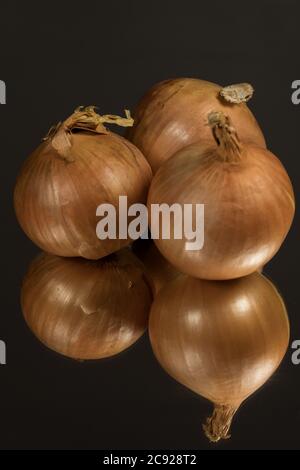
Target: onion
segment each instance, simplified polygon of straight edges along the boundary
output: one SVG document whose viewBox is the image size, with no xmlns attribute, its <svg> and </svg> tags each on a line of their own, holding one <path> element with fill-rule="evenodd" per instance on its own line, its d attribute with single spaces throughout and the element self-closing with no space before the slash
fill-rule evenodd
<svg viewBox="0 0 300 470">
<path fill-rule="evenodd" d="M 126 248 L 99 261 L 90 261 L 79 258 L 62 258 L 48 254 L 42 254 L 32 263 L 23 283 L 21 295 L 22 310 L 27 324 L 40 341 L 53 350 L 66 356 L 76 359 L 99 359 L 117 354 L 132 345 L 144 332 L 147 327 L 148 317 L 152 299 L 151 289 L 144 274 L 142 265 L 135 255 Z"/>
<path fill-rule="evenodd" d="M 186 246 L 187 238 L 183 235 L 182 239 L 174 239 L 174 219 L 171 226 L 171 239 L 164 239 L 161 235 L 155 242 L 164 257 L 179 270 L 193 276 L 205 279 L 230 279 L 249 274 L 267 263 L 279 249 L 292 223 L 295 207 L 293 191 L 288 175 L 279 160 L 268 150 L 240 142 L 228 118 L 219 112 L 213 112 L 207 117 L 217 143 L 213 146 L 207 146 L 203 143 L 193 144 L 178 152 L 159 169 L 152 181 L 148 197 L 149 212 L 152 204 L 194 204 L 204 204 L 204 246 L 197 250 L 188 250 Z"/>
<path fill-rule="evenodd" d="M 25 163 L 16 183 L 14 198 L 16 214 L 21 226 L 30 239 L 45 251 L 62 256 L 80 256 L 92 259 L 97 259 L 115 251 L 131 242 L 130 238 L 98 240 L 96 233 L 97 218 L 96 209 L 102 203 L 109 203 L 117 207 L 119 195 L 128 196 L 128 205 L 145 202 L 152 174 L 149 165 L 138 149 L 124 138 L 105 129 L 102 122 L 111 122 L 124 126 L 132 125 L 132 119 L 113 116 L 97 116 L 92 106 L 84 109 L 79 109 L 65 121 L 50 131 L 47 137 Z"/>
<path fill-rule="evenodd" d="M 155 296 L 165 284 L 174 279 L 181 274 L 163 257 L 155 245 L 152 240 L 143 239 L 139 239 L 134 243 L 132 248 L 134 252 L 143 263 L 149 277 L 152 281 L 153 287 L 153 292 Z"/>
<path fill-rule="evenodd" d="M 154 173 L 160 165 L 177 151 L 192 143 L 206 140 L 212 144 L 212 137 L 206 122 L 206 115 L 215 109 L 225 112 L 235 122 L 237 131 L 242 141 L 254 143 L 265 148 L 265 139 L 253 115 L 245 103 L 252 96 L 253 88 L 248 84 L 233 85 L 223 88 L 213 83 L 197 79 L 184 78 L 164 81 L 154 86 L 144 97 L 138 105 L 134 115 L 134 126 L 129 130 L 128 137 L 141 150 L 148 160 Z"/>
<path fill-rule="evenodd" d="M 237 409 L 243 401 L 268 380 L 280 363 L 287 349 L 289 340 L 289 323 L 284 304 L 274 285 L 261 274 L 255 273 L 249 276 L 235 280 L 221 282 L 200 280 L 186 276 L 182 276 L 169 283 L 160 291 L 153 304 L 150 316 L 149 332 L 152 346 L 155 354 L 162 367 L 176 380 L 214 403 L 215 407 L 212 415 L 204 426 L 205 433 L 211 441 L 217 441 L 222 438 L 227 438 L 232 418 Z"/>
</svg>

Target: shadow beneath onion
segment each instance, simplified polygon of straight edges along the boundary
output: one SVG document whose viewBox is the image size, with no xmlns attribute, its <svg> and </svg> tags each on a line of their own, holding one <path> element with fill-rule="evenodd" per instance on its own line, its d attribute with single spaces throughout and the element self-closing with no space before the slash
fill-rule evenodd
<svg viewBox="0 0 300 470">
<path fill-rule="evenodd" d="M 24 279 L 21 291 L 21 304 L 25 321 L 36 338 L 42 343 L 44 349 L 59 358 L 58 353 L 67 361 L 80 365 L 97 363 L 108 364 L 133 350 L 145 340 L 150 308 L 149 340 L 155 356 L 162 367 L 177 383 L 181 394 L 188 389 L 190 394 L 206 398 L 214 404 L 214 411 L 203 426 L 206 435 L 213 443 L 230 437 L 230 426 L 237 409 L 271 377 L 284 357 L 289 342 L 289 322 L 283 300 L 272 282 L 264 275 L 258 272 L 242 278 L 226 281 L 210 281 L 193 278 L 178 272 L 160 255 L 152 241 L 131 249 L 127 248 L 98 261 L 91 261 L 79 258 L 65 258 L 43 253 L 32 262 Z M 203 411 L 208 406 L 203 399 Z M 140 256 L 144 265 L 134 253 Z"/>
<path fill-rule="evenodd" d="M 289 339 L 289 321 L 284 303 L 279 293 L 271 281 L 258 271 L 248 276 L 228 281 L 206 281 L 183 275 L 168 283 L 162 288 L 154 300 L 150 314 L 149 333 L 153 351 L 158 361 L 169 375 L 195 393 L 214 403 L 214 411 L 203 426 L 206 436 L 213 442 L 229 438 L 232 419 L 240 405 L 270 378 L 281 362 L 287 350 Z"/>
<path fill-rule="evenodd" d="M 21 304 L 25 321 L 35 336 L 48 348 L 64 356 L 79 361 L 108 359 L 126 350 L 142 337 L 148 325 L 148 317 L 152 299 L 152 292 L 142 264 L 130 249 L 125 248 L 114 254 L 97 261 L 92 261 L 79 258 L 64 258 L 44 253 L 35 258 L 24 278 L 21 290 Z"/>
</svg>

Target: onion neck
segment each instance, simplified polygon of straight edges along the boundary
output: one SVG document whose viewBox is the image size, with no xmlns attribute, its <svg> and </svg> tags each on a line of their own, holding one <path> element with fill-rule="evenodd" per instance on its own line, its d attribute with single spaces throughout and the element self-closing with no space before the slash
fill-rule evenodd
<svg viewBox="0 0 300 470">
<path fill-rule="evenodd" d="M 222 88 L 219 93 L 220 97 L 228 103 L 231 104 L 239 104 L 244 103 L 250 100 L 253 95 L 254 90 L 251 84 L 247 83 L 236 84 L 227 86 Z"/>
<path fill-rule="evenodd" d="M 134 122 L 129 110 L 125 110 L 125 117 L 107 114 L 108 115 L 100 115 L 95 112 L 95 106 L 89 106 L 87 107 L 80 107 L 76 109 L 72 115 L 68 117 L 65 121 L 51 127 L 47 135 L 43 140 L 50 141 L 52 146 L 65 161 L 70 162 L 75 161 L 70 152 L 72 145 L 72 131 L 77 130 L 89 132 L 97 134 L 109 134 L 109 132 L 104 125 L 104 123 L 115 124 L 124 127 L 132 127 Z"/>
<path fill-rule="evenodd" d="M 203 426 L 203 429 L 208 439 L 212 442 L 217 442 L 222 439 L 227 439 L 231 437 L 229 433 L 233 417 L 239 406 L 239 405 L 235 406 L 229 405 L 223 405 L 215 404 L 213 413 L 211 417 L 207 418 L 206 422 Z"/>
<path fill-rule="evenodd" d="M 241 156 L 242 148 L 239 138 L 235 129 L 231 124 L 230 118 L 223 113 L 219 111 L 214 111 L 209 113 L 208 118 L 208 124 L 210 125 L 214 137 L 218 147 L 218 154 L 220 155 L 224 162 L 231 163 L 237 163 L 241 160 Z"/>
</svg>

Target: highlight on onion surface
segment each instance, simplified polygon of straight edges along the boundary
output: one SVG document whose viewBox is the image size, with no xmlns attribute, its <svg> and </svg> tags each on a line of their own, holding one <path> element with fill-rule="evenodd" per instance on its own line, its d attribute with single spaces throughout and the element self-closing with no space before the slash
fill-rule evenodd
<svg viewBox="0 0 300 470">
<path fill-rule="evenodd" d="M 253 115 L 245 103 L 250 99 L 253 93 L 253 87 L 248 84 L 240 84 L 223 87 L 207 81 L 191 78 L 179 78 L 161 82 L 152 87 L 139 103 L 134 113 L 134 125 L 128 132 L 128 137 L 143 153 L 149 162 L 154 173 L 170 157 L 176 152 L 188 145 L 199 141 L 213 143 L 212 136 L 207 125 L 207 114 L 216 109 L 225 113 L 232 119 L 236 126 L 237 131 L 242 141 L 264 147 L 266 146 L 265 140 L 261 130 Z"/>
<path fill-rule="evenodd" d="M 148 316 L 152 300 L 151 288 L 145 275 L 142 264 L 129 249 L 124 248 L 120 251 L 98 261 L 91 261 L 79 258 L 62 258 L 48 254 L 43 254 L 33 261 L 23 283 L 21 294 L 21 303 L 24 316 L 29 327 L 42 343 L 59 353 L 75 359 L 99 359 L 115 355 L 132 345 L 136 340 L 142 336 L 148 325 Z"/>
<path fill-rule="evenodd" d="M 165 284 L 173 279 L 182 274 L 172 266 L 161 254 L 152 240 L 144 239 L 139 239 L 133 243 L 132 248 L 133 251 L 136 255 L 143 263 L 147 272 L 147 273 L 151 280 L 153 285 L 153 292 L 155 296 Z"/>
<path fill-rule="evenodd" d="M 229 117 L 220 112 L 211 112 L 207 119 L 216 143 L 208 146 L 203 143 L 194 144 L 179 151 L 160 168 L 153 178 L 148 195 L 148 208 L 150 213 L 151 204 L 193 204 L 193 210 L 196 204 L 204 204 L 204 246 L 198 250 L 186 250 L 187 238 L 174 239 L 174 216 L 171 220 L 171 239 L 162 238 L 162 231 L 155 243 L 165 258 L 180 271 L 204 279 L 221 280 L 235 278 L 249 274 L 267 263 L 279 249 L 289 230 L 293 219 L 295 208 L 293 189 L 289 178 L 281 162 L 267 149 L 247 144 L 241 143 Z"/>
<path fill-rule="evenodd" d="M 14 196 L 15 211 L 19 222 L 24 231 L 32 241 L 45 251 L 62 256 L 80 256 L 91 259 L 98 259 L 107 255 L 130 243 L 130 238 L 98 240 L 96 233 L 96 226 L 99 218 L 95 214 L 99 204 L 108 203 L 118 207 L 118 196 L 123 195 L 128 197 L 128 205 L 136 203 L 145 203 L 152 173 L 148 163 L 139 150 L 131 143 L 124 138 L 106 129 L 102 123 L 112 123 L 123 126 L 130 126 L 133 122 L 128 113 L 125 118 L 112 115 L 99 116 L 92 106 L 84 109 L 79 108 L 68 119 L 51 129 L 47 137 L 25 162 L 17 180 Z"/>
<path fill-rule="evenodd" d="M 212 441 L 228 438 L 232 418 L 242 402 L 264 384 L 274 372 L 284 357 L 289 341 L 289 323 L 283 300 L 270 280 L 258 272 L 246 277 L 225 282 L 200 280 L 186 276 L 181 276 L 169 283 L 160 291 L 153 304 L 150 316 L 149 332 L 153 350 L 162 367 L 175 379 L 190 389 L 214 403 L 214 412 L 203 427 L 206 435 Z"/>
</svg>

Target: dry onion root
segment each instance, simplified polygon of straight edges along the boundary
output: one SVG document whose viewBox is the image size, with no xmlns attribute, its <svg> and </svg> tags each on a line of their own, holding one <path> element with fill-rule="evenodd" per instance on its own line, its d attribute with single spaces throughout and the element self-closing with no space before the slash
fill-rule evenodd
<svg viewBox="0 0 300 470">
<path fill-rule="evenodd" d="M 214 412 L 203 427 L 206 435 L 212 441 L 228 438 L 232 418 L 242 402 L 264 384 L 275 371 L 284 357 L 289 341 L 289 322 L 283 301 L 273 284 L 261 274 L 255 273 L 246 277 L 224 282 L 200 280 L 186 276 L 182 276 L 165 285 L 155 299 L 151 309 L 149 330 L 152 347 L 156 357 L 164 369 L 180 383 L 214 403 Z"/>
<path fill-rule="evenodd" d="M 187 238 L 174 239 L 174 219 L 171 224 L 171 239 L 166 239 L 161 236 L 155 242 L 164 257 L 181 272 L 203 279 L 220 280 L 235 278 L 249 274 L 267 263 L 276 253 L 285 239 L 293 219 L 295 208 L 293 189 L 289 178 L 283 166 L 276 156 L 266 149 L 241 142 L 235 128 L 228 117 L 219 111 L 209 113 L 207 117 L 208 125 L 215 140 L 214 145 L 203 143 L 193 144 L 179 151 L 161 166 L 152 181 L 148 196 L 148 206 L 149 212 L 152 204 L 204 204 L 205 211 L 204 222 L 204 245 L 201 249 L 193 251 L 186 249 Z"/>
<path fill-rule="evenodd" d="M 128 112 L 124 118 L 112 115 L 99 116 L 92 107 L 79 108 L 65 121 L 52 128 L 42 143 L 25 162 L 17 180 L 14 196 L 15 210 L 20 225 L 31 240 L 43 250 L 61 256 L 80 256 L 90 259 L 99 259 L 131 243 L 131 238 L 98 240 L 96 233 L 97 218 L 96 209 L 102 203 L 109 203 L 118 208 L 118 195 L 128 196 L 128 205 L 136 203 L 145 203 L 152 174 L 150 167 L 140 151 L 131 143 L 122 137 L 106 129 L 103 123 L 111 123 L 123 126 L 131 126 L 133 121 Z"/>
<path fill-rule="evenodd" d="M 21 301 L 24 317 L 30 329 L 46 346 L 61 354 L 76 359 L 98 359 L 115 355 L 132 345 L 146 331 L 152 298 L 151 288 L 145 275 L 143 265 L 131 251 L 125 248 L 120 251 L 98 261 L 90 261 L 78 258 L 62 258 L 48 254 L 43 254 L 33 261 L 23 283 L 21 294 Z"/>
<path fill-rule="evenodd" d="M 231 118 L 242 141 L 264 147 L 266 146 L 265 140 L 261 130 L 253 115 L 245 103 L 252 97 L 253 89 L 251 85 L 245 83 L 223 87 L 207 81 L 188 78 L 180 78 L 161 82 L 155 85 L 141 100 L 134 113 L 134 125 L 128 132 L 128 137 L 143 153 L 149 162 L 154 174 L 161 165 L 176 152 L 190 144 L 200 141 L 213 144 L 212 136 L 206 123 L 207 114 L 215 109 L 223 112 Z"/>
</svg>

